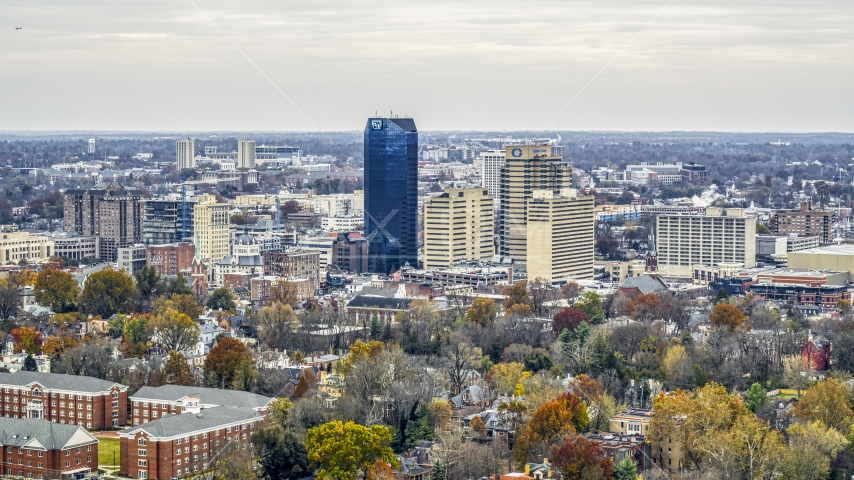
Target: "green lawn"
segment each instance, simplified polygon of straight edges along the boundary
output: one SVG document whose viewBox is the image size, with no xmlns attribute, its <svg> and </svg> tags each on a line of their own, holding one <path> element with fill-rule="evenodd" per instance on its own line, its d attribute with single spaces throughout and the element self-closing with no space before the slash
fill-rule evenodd
<svg viewBox="0 0 854 480">
<path fill-rule="evenodd" d="M 120 465 L 120 440 L 117 438 L 101 438 L 98 446 L 99 458 L 99 465 Z M 114 457 L 116 462 L 114 464 Z"/>
</svg>

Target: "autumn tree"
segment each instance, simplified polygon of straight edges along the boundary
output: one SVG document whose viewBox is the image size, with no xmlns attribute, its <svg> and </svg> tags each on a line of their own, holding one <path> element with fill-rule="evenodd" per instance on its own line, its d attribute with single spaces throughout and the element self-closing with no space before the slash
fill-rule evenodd
<svg viewBox="0 0 854 480">
<path fill-rule="evenodd" d="M 41 349 L 42 341 L 41 333 L 37 332 L 34 327 L 25 327 L 24 326 L 13 329 L 10 333 L 15 342 L 14 351 L 18 353 L 38 354 Z"/>
<path fill-rule="evenodd" d="M 692 362 L 683 345 L 671 345 L 668 349 L 662 362 L 662 369 L 666 372 L 667 376 L 668 385 L 671 389 L 680 388 L 690 388 L 694 386 L 694 371 Z"/>
<path fill-rule="evenodd" d="M 164 368 L 164 379 L 167 384 L 175 385 L 194 386 L 195 384 L 194 378 L 189 366 L 187 358 L 180 352 L 173 350 L 169 352 L 169 355 Z"/>
<path fill-rule="evenodd" d="M 523 426 L 514 446 L 513 455 L 518 464 L 522 464 L 535 458 L 543 456 L 549 446 L 562 436 L 583 431 L 589 420 L 586 406 L 578 395 L 567 393 L 557 399 L 544 404 L 535 411 L 528 422 Z"/>
<path fill-rule="evenodd" d="M 580 323 L 587 322 L 588 318 L 584 312 L 575 308 L 564 308 L 556 315 L 552 321 L 552 330 L 557 336 L 565 329 L 571 332 L 575 330 Z"/>
<path fill-rule="evenodd" d="M 42 353 L 50 357 L 55 360 L 58 356 L 59 358 L 65 350 L 72 348 L 80 343 L 71 335 L 60 332 L 60 334 L 54 335 L 43 340 L 42 347 Z"/>
<path fill-rule="evenodd" d="M 659 311 L 661 300 L 654 292 L 649 294 L 641 294 L 628 304 L 629 316 L 638 321 L 651 321 L 660 318 Z"/>
<path fill-rule="evenodd" d="M 257 324 L 258 328 L 258 337 L 262 344 L 266 345 L 270 349 L 278 349 L 283 350 L 289 347 L 289 343 L 293 335 L 297 332 L 299 325 L 297 317 L 290 305 L 279 303 L 275 303 L 272 305 L 263 307 L 253 318 L 253 322 Z"/>
<path fill-rule="evenodd" d="M 584 290 L 584 287 L 573 281 L 569 281 L 561 287 L 559 291 L 559 297 L 567 301 L 570 306 L 574 305 L 582 291 Z"/>
<path fill-rule="evenodd" d="M 149 327 L 153 329 L 160 344 L 166 351 L 184 351 L 196 346 L 199 340 L 200 328 L 198 324 L 192 320 L 189 316 L 171 308 L 167 308 L 155 316 Z"/>
<path fill-rule="evenodd" d="M 321 478 L 332 478 L 342 480 L 357 480 L 363 475 L 379 460 L 397 467 L 398 462 L 390 446 L 392 435 L 385 426 L 375 425 L 368 427 L 351 422 L 333 421 L 308 430 L 306 437 L 307 456 L 311 467 L 316 469 L 316 477 Z"/>
<path fill-rule="evenodd" d="M 223 338 L 214 346 L 206 357 L 204 363 L 205 381 L 209 387 L 239 390 L 248 390 L 253 383 L 257 374 L 254 360 L 251 353 L 241 341 L 231 338 Z"/>
<path fill-rule="evenodd" d="M 470 420 L 468 425 L 469 433 L 471 437 L 476 439 L 483 440 L 487 438 L 487 429 L 485 424 L 482 418 L 478 414 Z"/>
<path fill-rule="evenodd" d="M 503 363 L 503 362 L 494 365 L 485 375 L 485 380 L 491 384 L 495 392 L 502 395 L 511 395 L 517 384 L 520 384 L 524 379 L 530 375 L 530 372 L 526 372 L 523 364 L 515 362 Z"/>
<path fill-rule="evenodd" d="M 797 419 L 808 422 L 819 421 L 825 425 L 841 432 L 848 432 L 854 420 L 854 414 L 851 407 L 851 393 L 835 379 L 831 377 L 824 381 L 813 386 L 806 391 L 796 405 L 793 414 Z"/>
<path fill-rule="evenodd" d="M 272 304 L 279 303 L 284 305 L 288 305 L 292 308 L 295 308 L 299 302 L 299 294 L 297 285 L 295 283 L 285 280 L 281 280 L 271 285 L 269 290 L 270 294 L 269 303 Z"/>
<path fill-rule="evenodd" d="M 194 295 L 190 294 L 185 294 L 175 293 L 168 297 L 164 296 L 159 297 L 155 302 L 152 309 L 154 313 L 158 315 L 170 308 L 188 316 L 194 321 L 198 321 L 201 314 L 204 313 L 204 309 L 197 301 Z"/>
<path fill-rule="evenodd" d="M 234 301 L 231 292 L 227 289 L 222 287 L 215 290 L 211 295 L 207 303 L 208 308 L 225 311 L 233 311 L 236 309 L 236 305 Z"/>
<path fill-rule="evenodd" d="M 103 318 L 108 318 L 117 313 L 132 313 L 135 307 L 136 293 L 133 277 L 124 271 L 114 271 L 110 269 L 105 269 L 94 273 L 88 276 L 84 284 L 84 288 L 79 298 L 79 307 L 81 312 L 90 315 L 99 315 Z"/>
<path fill-rule="evenodd" d="M 140 357 L 144 355 L 148 345 L 147 344 L 150 338 L 150 322 L 153 321 L 153 316 L 148 314 L 131 316 L 125 323 L 123 330 L 123 340 L 127 345 L 125 355 Z"/>
<path fill-rule="evenodd" d="M 68 273 L 63 271 L 51 269 L 47 269 L 39 273 L 36 279 L 34 287 L 34 293 L 35 299 L 39 304 L 49 306 L 54 312 L 62 312 L 74 309 L 76 299 L 80 292 L 78 282 Z"/>
<path fill-rule="evenodd" d="M 365 476 L 365 480 L 395 480 L 396 477 L 390 465 L 383 461 L 378 459 L 374 463 L 368 470 Z"/>
<path fill-rule="evenodd" d="M 531 303 L 527 286 L 527 282 L 521 281 L 502 289 L 501 294 L 506 297 L 503 304 L 505 311 L 518 304 L 528 305 L 530 307 Z"/>
<path fill-rule="evenodd" d="M 498 310 L 497 306 L 492 299 L 481 297 L 477 297 L 472 303 L 466 313 L 466 320 L 473 323 L 483 326 L 487 326 L 493 322 L 497 314 Z"/>
<path fill-rule="evenodd" d="M 588 290 L 583 292 L 579 300 L 575 304 L 575 308 L 584 312 L 590 322 L 596 324 L 601 323 L 605 318 L 605 313 L 603 309 L 602 299 L 596 292 Z"/>
<path fill-rule="evenodd" d="M 564 438 L 563 442 L 551 447 L 549 457 L 553 467 L 560 472 L 562 480 L 603 479 L 611 478 L 613 471 L 613 462 L 605 454 L 599 443 L 588 439 L 581 435 L 572 435 Z"/>
<path fill-rule="evenodd" d="M 739 308 L 729 303 L 718 303 L 709 315 L 709 321 L 713 328 L 724 328 L 731 332 L 736 330 L 746 324 L 746 318 Z"/>
</svg>

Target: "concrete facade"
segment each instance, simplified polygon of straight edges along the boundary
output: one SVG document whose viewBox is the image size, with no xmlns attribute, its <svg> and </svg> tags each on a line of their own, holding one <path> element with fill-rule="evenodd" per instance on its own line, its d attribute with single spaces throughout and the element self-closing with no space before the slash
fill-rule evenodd
<svg viewBox="0 0 854 480">
<path fill-rule="evenodd" d="M 527 206 L 527 270 L 529 279 L 541 278 L 550 283 L 564 283 L 572 279 L 592 279 L 594 271 L 594 200 L 592 196 L 578 196 L 576 189 L 562 189 L 558 196 L 549 190 L 534 190 Z"/>
<path fill-rule="evenodd" d="M 425 213 L 424 228 L 424 269 L 451 268 L 463 260 L 476 261 L 489 261 L 494 254 L 494 198 L 484 188 L 469 188 L 467 189 L 447 189 L 439 196 L 431 198 L 424 208 Z"/>
</svg>

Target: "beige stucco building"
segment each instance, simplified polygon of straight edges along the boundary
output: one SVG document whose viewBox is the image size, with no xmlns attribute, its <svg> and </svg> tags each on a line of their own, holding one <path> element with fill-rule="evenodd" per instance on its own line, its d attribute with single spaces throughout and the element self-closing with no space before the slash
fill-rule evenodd
<svg viewBox="0 0 854 480">
<path fill-rule="evenodd" d="M 849 282 L 854 282 L 854 245 L 847 244 L 831 245 L 794 252 L 788 253 L 788 268 L 803 268 L 813 270 L 829 270 L 847 272 Z"/>
<path fill-rule="evenodd" d="M 54 249 L 54 242 L 45 236 L 37 235 L 32 235 L 26 232 L 3 232 L 0 236 L 0 260 L 4 263 L 17 263 L 25 259 L 28 263 L 36 263 L 46 260 L 55 254 Z"/>
<path fill-rule="evenodd" d="M 565 188 L 558 195 L 549 190 L 534 190 L 527 204 L 527 270 L 529 279 L 541 278 L 551 283 L 564 283 L 569 280 L 592 279 L 594 271 L 594 200 L 592 196 L 579 196 L 575 189 Z"/>
<path fill-rule="evenodd" d="M 671 215 L 659 215 L 656 222 L 656 240 L 658 271 L 662 276 L 685 277 L 692 277 L 693 266 L 699 265 L 712 266 L 724 263 L 741 263 L 746 269 L 756 266 L 756 218 L 746 217 L 743 209 L 719 208 L 708 208 L 705 216 Z"/>
<path fill-rule="evenodd" d="M 218 203 L 216 197 L 212 195 L 203 195 L 198 197 L 197 202 L 194 206 L 194 242 L 196 246 L 196 255 L 204 262 L 210 265 L 219 261 L 229 254 L 230 239 L 229 224 L 229 205 L 225 203 Z"/>
<path fill-rule="evenodd" d="M 501 239 L 500 252 L 503 257 L 512 257 L 515 262 L 525 262 L 527 257 L 527 202 L 531 199 L 533 190 L 549 190 L 556 194 L 563 188 L 569 188 L 571 179 L 571 167 L 563 162 L 560 156 L 552 155 L 552 147 L 548 145 L 519 145 L 505 147 L 505 164 L 500 168 L 499 221 L 499 232 Z"/>
<path fill-rule="evenodd" d="M 431 198 L 425 206 L 424 247 L 424 265 L 426 269 L 449 268 L 464 260 L 490 260 L 494 253 L 494 200 L 485 188 L 470 188 L 466 189 L 447 189 L 440 196 Z"/>
</svg>

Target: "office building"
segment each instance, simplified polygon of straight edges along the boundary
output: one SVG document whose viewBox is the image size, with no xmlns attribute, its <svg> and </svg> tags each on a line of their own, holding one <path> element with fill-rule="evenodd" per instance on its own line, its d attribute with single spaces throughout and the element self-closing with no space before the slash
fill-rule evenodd
<svg viewBox="0 0 854 480">
<path fill-rule="evenodd" d="M 26 371 L 22 370 L 14 373 L 0 373 L 0 387 L 6 394 L 0 398 L 0 417 L 43 419 L 54 423 L 78 425 L 93 430 L 103 430 L 127 424 L 127 386 L 93 377 Z"/>
<path fill-rule="evenodd" d="M 238 140 L 237 168 L 242 169 L 254 169 L 256 166 L 256 148 L 254 140 Z"/>
<path fill-rule="evenodd" d="M 833 226 L 835 215 L 832 210 L 812 210 L 809 203 L 802 203 L 799 210 L 778 211 L 771 218 L 769 227 L 774 234 L 783 235 L 796 234 L 800 236 L 819 236 L 822 245 L 826 245 L 832 243 L 833 233 Z"/>
<path fill-rule="evenodd" d="M 553 156 L 549 145 L 520 145 L 505 147 L 505 163 L 500 170 L 499 221 L 500 251 L 501 257 L 510 257 L 517 262 L 525 262 L 527 258 L 527 202 L 531 199 L 533 190 L 548 190 L 558 194 L 562 188 L 570 188 L 571 176 L 571 166 L 562 163 L 561 156 Z"/>
<path fill-rule="evenodd" d="M 146 246 L 143 244 L 138 244 L 128 247 L 122 247 L 117 250 L 117 267 L 119 270 L 123 269 L 129 273 L 132 274 L 146 266 Z"/>
<path fill-rule="evenodd" d="M 183 270 L 191 268 L 195 252 L 195 246 L 190 243 L 183 242 L 179 243 L 156 245 L 151 245 L 146 248 L 146 260 L 147 266 L 154 267 L 159 275 L 176 275 Z"/>
<path fill-rule="evenodd" d="M 499 197 L 500 191 L 500 178 L 501 168 L 505 163 L 505 150 L 489 150 L 481 153 L 479 159 L 481 164 L 482 172 L 482 187 L 488 190 L 489 194 L 495 198 Z"/>
<path fill-rule="evenodd" d="M 194 141 L 189 139 L 185 140 L 180 140 L 176 142 L 176 158 L 177 168 L 179 171 L 184 169 L 195 168 L 195 154 Z"/>
<path fill-rule="evenodd" d="M 98 252 L 102 261 L 116 262 L 118 248 L 133 246 L 142 241 L 142 223 L 143 211 L 142 192 L 111 184 L 104 189 L 66 190 L 64 201 L 64 230 L 86 236 L 97 236 L 99 240 Z"/>
<path fill-rule="evenodd" d="M 194 243 L 196 247 L 196 256 L 203 262 L 210 266 L 230 254 L 229 213 L 229 205 L 225 203 L 218 203 L 217 198 L 212 195 L 197 196 L 197 202 L 194 206 Z"/>
<path fill-rule="evenodd" d="M 529 279 L 541 278 L 550 284 L 561 284 L 571 280 L 592 279 L 594 267 L 594 201 L 592 196 L 579 196 L 576 190 L 565 188 L 558 195 L 550 190 L 534 190 L 527 206 L 527 270 Z"/>
<path fill-rule="evenodd" d="M 656 241 L 658 272 L 661 276 L 684 277 L 691 277 L 694 265 L 712 266 L 724 263 L 740 263 L 745 268 L 755 267 L 756 245 L 756 218 L 746 217 L 743 209 L 709 208 L 704 216 L 664 215 L 658 216 L 656 222 Z"/>
<path fill-rule="evenodd" d="M 785 257 L 789 253 L 819 247 L 822 238 L 818 236 L 800 236 L 795 234 L 777 236 L 771 235 L 756 235 L 757 246 L 756 255 Z"/>
<path fill-rule="evenodd" d="M 465 260 L 476 261 L 490 261 L 494 254 L 494 199 L 485 188 L 471 188 L 467 189 L 446 189 L 444 193 L 431 199 L 424 207 L 425 214 L 424 227 L 424 269 L 450 268 Z"/>
<path fill-rule="evenodd" d="M 88 154 L 94 154 L 96 150 L 96 141 L 93 137 L 88 140 Z"/>
<path fill-rule="evenodd" d="M 263 275 L 281 277 L 285 279 L 296 278 L 310 278 L 316 280 L 320 278 L 320 252 L 312 250 L 293 250 L 295 251 L 277 252 L 267 252 L 263 254 Z"/>
<path fill-rule="evenodd" d="M 54 241 L 47 237 L 42 235 L 33 235 L 27 232 L 2 232 L 0 235 L 0 260 L 4 263 L 20 263 L 22 260 L 28 263 L 37 263 L 46 260 L 55 254 L 54 245 Z"/>
<path fill-rule="evenodd" d="M 164 385 L 156 387 L 144 386 L 129 398 L 133 408 L 133 413 L 130 424 L 136 426 L 152 420 L 182 413 L 195 408 L 205 410 L 220 407 L 243 408 L 250 409 L 260 414 L 268 412 L 270 403 L 275 399 L 250 392 L 223 389 L 173 385 Z"/>
<path fill-rule="evenodd" d="M 79 235 L 74 232 L 49 232 L 44 235 L 54 242 L 53 255 L 73 260 L 94 259 L 100 258 L 99 251 L 99 241 L 97 236 L 91 235 Z"/>
<path fill-rule="evenodd" d="M 418 131 L 412 118 L 369 118 L 364 133 L 365 210 L 364 217 L 365 234 L 369 244 L 369 271 L 386 274 L 397 270 L 406 264 L 417 268 L 418 253 L 417 230 L 418 208 L 417 174 L 418 166 Z"/>
<path fill-rule="evenodd" d="M 3 473 L 8 477 L 36 479 L 64 479 L 79 478 L 98 470 L 98 439 L 88 432 L 84 427 L 71 425 L 57 425 L 46 420 L 30 419 L 0 418 L 0 439 L 4 447 L 0 452 Z"/>
<path fill-rule="evenodd" d="M 119 432 L 121 459 L 120 474 L 125 477 L 164 480 L 185 477 L 209 470 L 221 453 L 251 448 L 251 435 L 265 423 L 264 418 L 252 409 L 221 406 L 200 411 L 199 407 L 191 403 L 184 408 L 184 413 L 162 417 Z"/>
<path fill-rule="evenodd" d="M 143 243 L 150 245 L 166 244 L 180 242 L 192 238 L 193 232 L 194 206 L 197 198 L 188 196 L 186 200 L 186 227 L 184 223 L 185 207 L 184 202 L 178 194 L 146 200 L 144 204 L 144 214 L 142 224 Z"/>
</svg>

